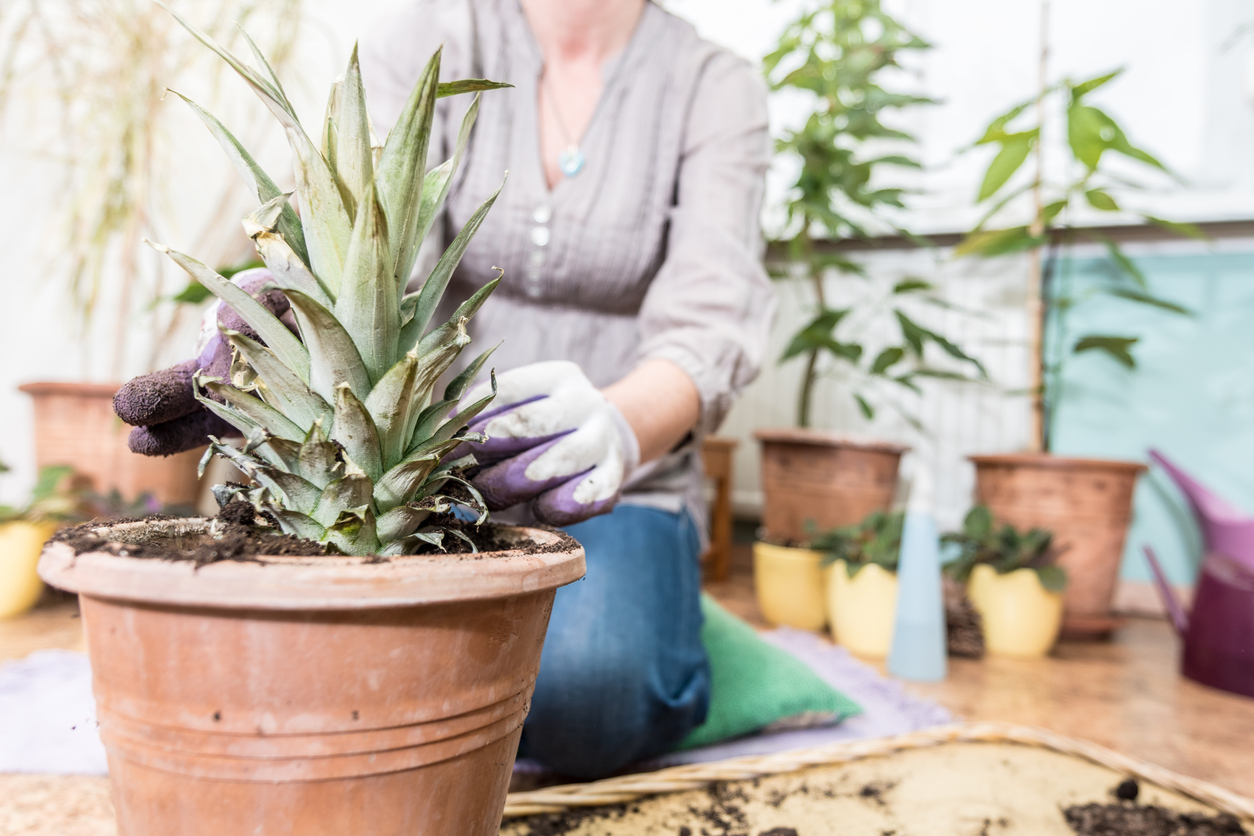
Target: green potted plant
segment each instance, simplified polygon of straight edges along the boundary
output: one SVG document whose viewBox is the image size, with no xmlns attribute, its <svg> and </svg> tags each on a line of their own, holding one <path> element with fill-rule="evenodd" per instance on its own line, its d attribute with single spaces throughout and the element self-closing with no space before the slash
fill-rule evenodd
<svg viewBox="0 0 1254 836">
<path fill-rule="evenodd" d="M 1099 355 L 1130 370 L 1135 369 L 1136 334 L 1073 334 L 1069 314 L 1096 293 L 1134 305 L 1150 306 L 1171 315 L 1188 315 L 1186 308 L 1153 295 L 1142 272 L 1113 239 L 1098 230 L 1073 224 L 1079 206 L 1110 214 L 1129 211 L 1114 195 L 1132 195 L 1140 189 L 1110 167 L 1113 156 L 1148 171 L 1166 172 L 1162 163 L 1130 141 L 1117 122 L 1087 98 L 1119 76 L 1119 70 L 1079 82 L 1043 83 L 1035 99 L 1018 105 L 992 121 L 974 146 L 998 149 L 986 170 L 976 201 L 988 207 L 985 216 L 955 249 L 955 254 L 991 257 L 1028 253 L 1032 416 L 1031 449 L 1021 454 L 972 456 L 977 472 L 976 501 L 987 506 L 998 519 L 1022 528 L 1044 528 L 1053 532 L 1071 582 L 1066 590 L 1065 632 L 1099 636 L 1115 626 L 1110 610 L 1131 512 L 1136 479 L 1146 468 L 1139 462 L 1057 456 L 1052 452 L 1053 428 L 1061 398 L 1064 369 L 1079 356 Z M 1070 283 L 1070 247 L 1077 242 L 1097 243 L 1107 249 L 1111 270 L 1105 284 L 1078 294 Z M 1045 177 L 1042 159 L 1047 151 L 1064 157 L 1069 175 L 1060 182 Z M 1029 223 L 999 228 L 998 221 L 1029 199 L 1033 209 Z M 1197 228 L 1135 212 L 1144 221 L 1180 234 L 1199 236 Z M 1042 125 L 1066 124 L 1066 142 L 1043 142 Z"/>
<path fill-rule="evenodd" d="M 65 290 L 64 316 L 83 341 L 79 378 L 32 382 L 19 387 L 34 403 L 34 466 L 70 465 L 101 493 L 115 488 L 126 497 L 149 491 L 163 503 L 197 504 L 196 450 L 158 459 L 134 454 L 127 448 L 127 429 L 113 414 L 111 401 L 129 367 L 159 367 L 165 345 L 186 335 L 191 309 L 167 301 L 179 270 L 152 255 L 142 241 L 155 233 L 159 219 L 192 229 L 209 264 L 232 263 L 249 243 L 234 224 L 242 197 L 223 167 L 218 175 L 214 158 L 197 165 L 201 215 L 169 218 L 169 206 L 180 207 L 178 168 L 167 149 L 178 145 L 178 121 L 163 104 L 166 88 L 196 77 L 219 81 L 220 73 L 197 52 L 184 49 L 177 26 L 153 3 L 84 4 L 75 0 L 17 0 L 6 8 L 6 24 L 0 46 L 6 73 L 0 81 L 0 117 L 21 125 L 28 151 L 53 168 L 58 199 L 48 224 L 56 227 L 56 248 L 39 263 Z M 265 19 L 274 65 L 281 70 L 290 60 L 302 12 L 302 0 L 226 0 L 214 4 L 206 26 L 216 38 L 239 39 L 236 24 Z M 30 102 L 37 102 L 38 113 L 26 112 Z"/>
<path fill-rule="evenodd" d="M 583 549 L 559 531 L 487 525 L 482 500 L 460 473 L 474 458 L 447 459 L 456 446 L 477 441 L 466 426 L 493 398 L 460 402 L 488 351 L 432 400 L 434 384 L 469 342 L 464 326 L 498 282 L 479 289 L 447 321 L 428 326 L 451 273 L 493 201 L 491 195 L 454 240 L 418 292 L 406 294 L 405 282 L 467 142 L 478 104 L 470 106 L 453 160 L 423 174 L 437 98 L 503 86 L 485 81 L 439 82 L 440 54 L 432 57 L 382 148 L 372 145 L 356 52 L 331 97 L 320 148 L 300 124 L 277 76 L 257 49 L 250 67 L 179 17 L 184 26 L 231 65 L 282 123 L 293 150 L 301 215 L 221 123 L 193 105 L 262 202 L 244 223 L 296 316 L 300 338 L 252 297 L 191 257 L 159 247 L 238 314 L 265 343 L 228 331 L 237 355 L 230 381 L 199 378 L 205 404 L 246 436 L 241 448 L 214 440 L 208 453 L 227 457 L 252 481 L 215 490 L 225 508 L 216 519 L 166 519 L 80 527 L 61 533 L 45 549 L 39 572 L 50 583 L 79 593 L 91 659 L 101 737 L 107 750 L 119 831 L 124 836 L 262 833 L 495 836 L 537 670 L 555 588 L 583 576 Z M 470 522 L 451 513 L 458 504 L 472 513 Z"/>
<path fill-rule="evenodd" d="M 1067 585 L 1067 572 L 1057 564 L 1058 551 L 1051 532 L 1038 528 L 1023 532 L 1008 524 L 996 524 L 992 513 L 986 506 L 977 505 L 966 514 L 961 531 L 943 534 L 942 541 L 958 547 L 958 556 L 944 567 L 946 574 L 957 583 L 966 584 L 968 597 L 982 618 L 986 649 L 995 656 L 1038 657 L 1047 654 L 1056 641 L 1061 624 L 1063 608 L 1063 593 Z"/>
<path fill-rule="evenodd" d="M 857 655 L 878 659 L 886 658 L 891 647 L 897 600 L 897 573 L 905 515 L 902 511 L 888 512 L 874 511 L 858 524 L 833 529 L 815 537 L 812 542 L 815 549 L 821 552 L 826 582 L 829 619 L 834 640 Z"/>
<path fill-rule="evenodd" d="M 0 505 L 0 620 L 23 614 L 35 605 L 44 587 L 35 568 L 45 542 L 66 522 L 79 518 L 79 506 L 83 492 L 74 486 L 72 469 L 68 467 L 46 467 L 42 469 L 26 503 L 17 507 Z M 0 461 L 0 474 L 10 469 Z"/>
<path fill-rule="evenodd" d="M 893 499 L 902 444 L 858 441 L 813 428 L 816 387 L 824 377 L 836 377 L 869 420 L 881 404 L 897 410 L 916 425 L 900 398 L 920 393 L 920 380 L 962 378 L 967 370 L 983 376 L 983 368 L 952 341 L 916 320 L 917 306 L 942 302 L 932 284 L 909 277 L 878 293 L 868 280 L 868 295 L 852 306 L 830 302 L 824 280 L 837 273 L 868 278 L 865 269 L 835 248 L 842 239 L 866 237 L 874 227 L 892 228 L 885 211 L 903 208 L 904 190 L 881 185 L 886 170 L 919 167 L 908 149 L 914 138 L 882 121 L 899 109 L 930 103 L 930 99 L 884 89 L 884 77 L 898 69 L 901 55 L 929 46 L 882 10 L 879 0 L 813 0 L 784 31 L 775 50 L 765 58 L 764 67 L 771 89 L 812 96 L 814 109 L 802 126 L 786 132 L 777 142 L 778 157 L 798 171 L 784 207 L 785 226 L 771 247 L 780 255 L 775 277 L 802 280 L 812 291 L 813 313 L 791 338 L 779 362 L 805 364 L 798 392 L 795 427 L 761 429 L 764 526 L 772 540 L 785 543 L 805 541 L 808 524 L 823 529 L 857 522 L 874 510 L 887 510 Z M 938 366 L 931 356 L 935 351 L 951 360 L 949 368 Z"/>
</svg>

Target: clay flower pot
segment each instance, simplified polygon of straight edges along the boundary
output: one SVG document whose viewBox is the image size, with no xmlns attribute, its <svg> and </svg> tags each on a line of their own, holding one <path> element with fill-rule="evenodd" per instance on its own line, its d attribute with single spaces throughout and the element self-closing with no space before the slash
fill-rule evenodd
<svg viewBox="0 0 1254 836">
<path fill-rule="evenodd" d="M 44 542 L 55 533 L 59 523 L 51 522 L 31 522 L 19 520 L 0 524 L 0 619 L 15 617 L 28 611 L 37 601 L 44 586 L 35 570 Z"/>
<path fill-rule="evenodd" d="M 1070 458 L 1039 454 L 971 456 L 976 468 L 976 502 L 986 505 L 996 519 L 1020 529 L 1043 528 L 1054 532 L 1053 545 L 1060 550 L 1057 562 L 1067 573 L 1068 583 L 1064 598 L 1063 632 L 1079 636 L 1102 636 L 1118 625 L 1110 611 L 1131 515 L 1136 479 L 1146 466 L 1133 462 Z"/>
<path fill-rule="evenodd" d="M 1035 571 L 1025 568 L 999 575 L 990 565 L 982 564 L 973 568 L 967 588 L 968 597 L 981 616 L 986 648 L 991 655 L 1017 657 L 1041 657 L 1048 653 L 1057 639 L 1063 612 L 1063 593 L 1047 590 L 1041 584 Z"/>
<path fill-rule="evenodd" d="M 161 503 L 195 507 L 200 492 L 197 467 L 203 448 L 165 457 L 149 457 L 132 453 L 126 445 L 130 430 L 114 413 L 111 402 L 120 385 L 60 382 L 40 382 L 21 385 L 19 389 L 33 399 L 36 467 L 67 464 L 88 480 L 91 487 L 103 494 L 116 489 L 124 499 L 132 500 L 148 491 Z"/>
<path fill-rule="evenodd" d="M 95 530 L 116 544 L 76 554 L 68 542 L 54 540 L 45 549 L 39 573 L 51 584 L 80 593 L 101 736 L 107 750 L 120 836 L 274 834 L 309 836 L 496 836 L 556 589 L 584 575 L 583 549 L 562 533 L 535 529 L 499 529 L 519 547 L 490 554 L 415 556 L 379 560 L 357 557 L 262 557 L 197 566 L 190 561 L 127 557 L 128 544 L 179 544 L 204 533 L 206 520 L 124 523 Z"/>
<path fill-rule="evenodd" d="M 858 523 L 873 511 L 889 509 L 896 491 L 899 462 L 907 447 L 888 443 L 854 441 L 831 433 L 800 428 L 758 430 L 755 437 L 762 443 L 762 483 L 764 494 L 763 525 L 772 538 L 787 541 L 806 541 L 817 531 Z"/>
<path fill-rule="evenodd" d="M 753 547 L 754 581 L 757 603 L 764 618 L 772 624 L 814 631 L 822 629 L 827 622 L 824 575 L 821 568 L 822 552 L 806 549 L 780 546 L 757 541 Z"/>
<path fill-rule="evenodd" d="M 833 640 L 856 655 L 872 659 L 886 659 L 891 648 L 895 620 L 898 585 L 896 574 L 874 564 L 864 565 L 851 579 L 845 560 L 838 560 L 826 567 L 827 579 L 829 620 L 832 628 Z"/>
</svg>

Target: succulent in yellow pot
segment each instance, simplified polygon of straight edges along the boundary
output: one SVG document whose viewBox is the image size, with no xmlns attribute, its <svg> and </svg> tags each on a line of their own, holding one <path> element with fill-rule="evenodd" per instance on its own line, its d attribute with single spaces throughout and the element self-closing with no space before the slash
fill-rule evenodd
<svg viewBox="0 0 1254 836">
<path fill-rule="evenodd" d="M 962 531 L 945 534 L 942 540 L 959 546 L 959 556 L 946 566 L 945 572 L 956 581 L 967 584 L 968 597 L 982 618 L 986 648 L 991 655 L 1018 657 L 1038 657 L 1046 655 L 1057 640 L 1063 612 L 1063 594 L 1067 581 L 1066 572 L 1054 562 L 1057 555 L 1051 532 L 1037 528 L 1022 533 L 1009 524 L 996 526 L 988 508 L 979 504 L 966 515 Z"/>
<path fill-rule="evenodd" d="M 0 505 L 0 620 L 23 614 L 34 606 L 42 591 L 43 584 L 36 572 L 36 566 L 44 543 L 63 523 L 76 517 L 79 503 L 78 494 L 69 486 L 73 477 L 72 468 L 65 466 L 49 466 L 41 469 L 35 486 L 27 503 L 19 507 Z M 10 469 L 0 461 L 0 474 Z"/>
<path fill-rule="evenodd" d="M 891 647 L 897 600 L 897 571 L 904 520 L 904 513 L 875 511 L 858 524 L 834 529 L 816 538 L 812 546 L 822 551 L 827 583 L 828 616 L 834 640 L 856 655 L 876 659 L 886 658 Z"/>
</svg>

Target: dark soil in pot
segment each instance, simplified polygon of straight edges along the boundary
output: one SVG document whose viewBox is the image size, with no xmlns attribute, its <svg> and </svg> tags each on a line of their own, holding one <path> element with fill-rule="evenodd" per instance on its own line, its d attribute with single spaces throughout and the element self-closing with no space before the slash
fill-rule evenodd
<svg viewBox="0 0 1254 836">
<path fill-rule="evenodd" d="M 248 561 L 258 556 L 331 556 L 337 554 L 324 544 L 282 533 L 263 516 L 258 516 L 247 502 L 236 500 L 224 507 L 211 523 L 209 532 L 183 535 L 174 544 L 164 535 L 147 542 L 138 537 L 129 538 L 135 542 L 122 542 L 100 536 L 101 523 L 88 523 L 60 530 L 52 541 L 66 543 L 78 554 L 104 551 L 120 556 L 150 559 L 187 560 L 203 566 L 225 560 Z M 502 538 L 493 524 L 479 525 L 449 516 L 439 522 L 442 527 L 456 530 L 466 538 L 448 536 L 443 549 L 426 543 L 416 554 L 461 554 L 490 553 L 519 547 L 516 542 Z M 522 547 L 525 553 L 541 553 L 554 547 L 528 544 Z M 150 520 L 172 519 L 168 517 L 154 517 Z"/>
</svg>

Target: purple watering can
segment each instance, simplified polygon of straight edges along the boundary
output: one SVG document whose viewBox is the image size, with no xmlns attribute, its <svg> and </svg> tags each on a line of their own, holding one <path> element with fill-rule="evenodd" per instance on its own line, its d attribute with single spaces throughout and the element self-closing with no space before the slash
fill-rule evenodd
<svg viewBox="0 0 1254 836">
<path fill-rule="evenodd" d="M 1196 585 L 1192 610 L 1187 616 L 1177 600 L 1151 548 L 1146 545 L 1145 552 L 1158 587 L 1173 623 L 1184 641 L 1182 672 L 1188 678 L 1219 689 L 1254 697 L 1254 520 L 1186 474 L 1157 451 L 1150 449 L 1149 456 L 1165 470 L 1186 495 L 1202 531 L 1206 553 Z"/>
</svg>

